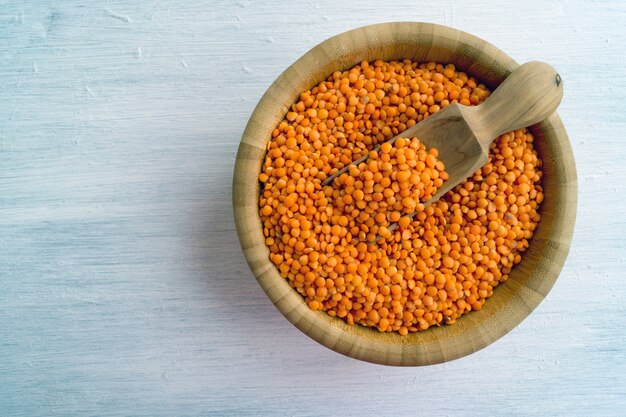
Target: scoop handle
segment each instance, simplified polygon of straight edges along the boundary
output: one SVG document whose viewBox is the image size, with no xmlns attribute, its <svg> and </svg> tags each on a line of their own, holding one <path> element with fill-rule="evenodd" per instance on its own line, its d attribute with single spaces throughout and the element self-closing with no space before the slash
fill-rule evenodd
<svg viewBox="0 0 626 417">
<path fill-rule="evenodd" d="M 511 73 L 491 95 L 487 98 L 485 102 L 477 107 L 481 115 L 483 130 L 481 141 L 487 146 L 501 134 L 535 124 L 549 117 L 557 108 L 561 101 L 563 93 L 563 82 L 560 76 L 554 68 L 548 64 L 536 61 L 532 61 L 524 64 L 515 69 Z"/>
</svg>

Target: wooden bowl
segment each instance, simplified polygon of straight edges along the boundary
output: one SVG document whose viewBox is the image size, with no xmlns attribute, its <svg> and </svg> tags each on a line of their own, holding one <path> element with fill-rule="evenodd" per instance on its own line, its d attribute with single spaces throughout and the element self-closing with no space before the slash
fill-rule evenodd
<svg viewBox="0 0 626 417">
<path fill-rule="evenodd" d="M 507 281 L 497 287 L 482 309 L 464 315 L 453 325 L 437 327 L 404 336 L 346 323 L 325 313 L 310 310 L 299 293 L 293 289 L 269 260 L 269 250 L 265 245 L 258 205 L 260 189 L 258 177 L 272 131 L 284 117 L 301 92 L 308 90 L 337 70 L 347 70 L 361 61 L 410 59 L 417 62 L 432 61 L 453 64 L 493 89 L 519 64 L 492 44 L 464 32 L 435 24 L 402 22 L 371 25 L 337 35 L 316 46 L 283 72 L 273 83 L 258 103 L 245 129 L 237 154 L 233 182 L 233 204 L 238 237 L 249 266 L 267 295 L 285 317 L 302 331 L 323 345 L 347 356 L 379 364 L 413 366 L 445 362 L 473 353 L 500 338 L 520 323 L 545 297 L 557 279 L 568 253 L 573 232 L 577 201 L 577 177 L 572 151 L 564 126 L 557 114 L 531 128 L 538 151 L 544 163 L 543 183 L 545 198 L 541 206 L 541 220 L 520 264 L 514 267 Z"/>
</svg>

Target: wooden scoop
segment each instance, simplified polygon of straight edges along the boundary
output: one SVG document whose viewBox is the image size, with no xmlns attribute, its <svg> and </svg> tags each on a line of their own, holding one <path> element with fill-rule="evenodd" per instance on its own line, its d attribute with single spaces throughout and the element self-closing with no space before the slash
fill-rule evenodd
<svg viewBox="0 0 626 417">
<path fill-rule="evenodd" d="M 417 137 L 428 149 L 434 147 L 438 149 L 438 157 L 444 164 L 449 177 L 437 191 L 432 198 L 423 204 L 426 206 L 436 201 L 447 192 L 466 179 L 487 162 L 491 143 L 503 133 L 536 124 L 551 115 L 561 102 L 563 91 L 563 84 L 560 76 L 552 66 L 541 62 L 529 62 L 517 67 L 482 104 L 472 107 L 460 105 L 455 103 L 448 106 L 388 141 L 392 145 L 398 137 L 409 138 Z M 347 166 L 323 181 L 322 185 L 327 185 L 340 175 L 348 170 Z M 369 154 L 351 163 L 357 165 L 366 160 Z M 388 229 L 392 230 L 397 226 L 393 223 Z"/>
</svg>

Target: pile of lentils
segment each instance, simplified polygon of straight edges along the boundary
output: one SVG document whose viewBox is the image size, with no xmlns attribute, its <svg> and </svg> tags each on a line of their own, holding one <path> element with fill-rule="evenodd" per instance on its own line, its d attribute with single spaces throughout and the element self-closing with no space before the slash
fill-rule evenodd
<svg viewBox="0 0 626 417">
<path fill-rule="evenodd" d="M 303 92 L 282 121 L 273 132 L 259 179 L 261 183 L 260 213 L 271 260 L 293 288 L 303 296 L 309 307 L 345 321 L 403 335 L 443 324 L 452 324 L 464 313 L 481 309 L 499 283 L 506 281 L 513 266 L 519 262 L 540 219 L 538 209 L 543 199 L 541 161 L 533 147 L 534 137 L 526 128 L 503 134 L 491 145 L 488 163 L 432 205 L 423 205 L 448 176 L 435 148 L 427 150 L 416 138 L 407 138 L 373 149 L 453 102 L 471 106 L 480 104 L 490 95 L 489 89 L 452 65 L 379 60 L 371 63 L 363 62 L 348 71 L 337 71 L 309 91 Z M 326 178 L 368 153 L 370 158 L 337 178 L 333 183 L 321 186 Z"/>
</svg>

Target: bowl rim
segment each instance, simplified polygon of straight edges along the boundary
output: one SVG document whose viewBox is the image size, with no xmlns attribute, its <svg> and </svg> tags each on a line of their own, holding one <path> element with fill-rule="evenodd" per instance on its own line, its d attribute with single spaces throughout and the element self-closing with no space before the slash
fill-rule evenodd
<svg viewBox="0 0 626 417">
<path fill-rule="evenodd" d="M 544 225 L 542 237 L 533 237 L 528 251 L 511 273 L 511 279 L 517 270 L 516 278 L 500 284 L 483 309 L 463 315 L 454 325 L 437 327 L 402 337 L 395 333 L 384 333 L 358 325 L 350 326 L 342 320 L 309 309 L 302 296 L 291 287 L 269 260 L 269 251 L 265 244 L 258 207 L 259 185 L 257 178 L 271 130 L 280 122 L 299 93 L 313 86 L 333 72 L 326 69 L 355 60 L 354 54 L 375 54 L 386 45 L 399 53 L 421 46 L 429 46 L 423 54 L 428 57 L 451 55 L 461 48 L 468 64 L 459 66 L 469 74 L 484 72 L 478 80 L 493 88 L 519 64 L 501 50 L 474 35 L 442 25 L 422 22 L 388 22 L 359 27 L 328 38 L 308 51 L 281 73 L 264 94 L 255 108 L 245 128 L 238 150 L 234 169 L 232 194 L 235 223 L 240 244 L 247 262 L 260 285 L 277 308 L 289 321 L 307 335 L 328 348 L 353 358 L 379 364 L 406 366 L 429 365 L 453 360 L 480 350 L 506 334 L 524 320 L 546 296 L 556 281 L 567 257 L 573 233 L 577 202 L 577 177 L 572 149 L 563 125 L 557 113 L 531 128 L 544 152 L 550 155 L 550 173 L 554 185 L 548 225 L 543 213 L 537 231 Z M 537 263 L 518 271 L 531 248 L 540 246 L 536 251 Z M 312 71 L 310 86 L 302 88 L 304 74 Z M 495 303 L 496 293 L 502 293 L 502 302 Z M 547 193 L 541 210 L 548 199 Z"/>
</svg>

